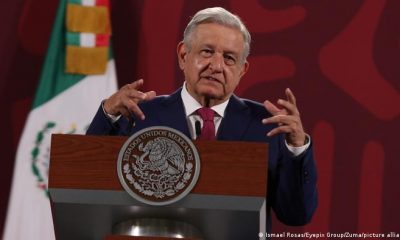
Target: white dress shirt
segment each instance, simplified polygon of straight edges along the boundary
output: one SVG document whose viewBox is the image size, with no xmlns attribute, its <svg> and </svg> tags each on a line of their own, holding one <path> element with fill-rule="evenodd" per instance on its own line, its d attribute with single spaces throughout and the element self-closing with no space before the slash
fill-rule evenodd
<svg viewBox="0 0 400 240">
<path fill-rule="evenodd" d="M 189 131 L 192 139 L 196 139 L 197 138 L 196 134 L 195 123 L 197 121 L 199 121 L 201 125 L 201 129 L 203 126 L 203 121 L 200 116 L 196 113 L 197 110 L 203 107 L 202 105 L 189 94 L 186 88 L 186 82 L 185 82 L 182 88 L 181 95 L 188 124 L 189 128 Z M 218 131 L 218 130 L 223 117 L 224 117 L 225 111 L 226 108 L 229 101 L 229 99 L 219 104 L 212 107 L 211 108 L 214 112 L 215 113 L 214 117 L 215 131 L 217 135 Z"/>
<path fill-rule="evenodd" d="M 181 93 L 183 103 L 190 134 L 192 139 L 196 139 L 196 135 L 195 122 L 199 121 L 202 128 L 203 124 L 203 121 L 200 116 L 195 112 L 203 106 L 189 94 L 186 88 L 186 82 L 184 82 Z M 215 111 L 214 121 L 216 134 L 218 133 L 218 129 L 225 114 L 225 110 L 228 104 L 229 99 L 221 103 L 210 108 Z M 285 143 L 290 152 L 295 156 L 297 156 L 304 152 L 310 145 L 310 137 L 311 136 L 307 135 L 308 141 L 304 146 L 298 147 L 293 147 L 287 144 L 286 140 Z"/>
</svg>

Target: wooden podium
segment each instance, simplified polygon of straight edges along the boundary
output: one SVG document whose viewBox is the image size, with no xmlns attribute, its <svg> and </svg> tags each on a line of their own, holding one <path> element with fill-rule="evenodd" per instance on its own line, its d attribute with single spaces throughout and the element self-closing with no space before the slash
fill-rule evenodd
<svg viewBox="0 0 400 240">
<path fill-rule="evenodd" d="M 52 136 L 50 159 L 49 186 L 54 226 L 57 240 L 72 239 L 76 240 L 133 239 L 168 239 L 166 238 L 117 236 L 112 231 L 113 226 L 119 222 L 131 219 L 150 218 L 169 219 L 188 223 L 197 228 L 206 240 L 235 239 L 259 239 L 259 232 L 265 233 L 266 219 L 267 166 L 268 149 L 267 144 L 263 143 L 212 141 L 194 141 L 201 159 L 201 167 L 199 179 L 191 193 L 179 201 L 167 206 L 152 206 L 139 202 L 128 195 L 120 184 L 117 173 L 117 160 L 119 152 L 127 137 L 68 135 L 57 134 Z"/>
</svg>

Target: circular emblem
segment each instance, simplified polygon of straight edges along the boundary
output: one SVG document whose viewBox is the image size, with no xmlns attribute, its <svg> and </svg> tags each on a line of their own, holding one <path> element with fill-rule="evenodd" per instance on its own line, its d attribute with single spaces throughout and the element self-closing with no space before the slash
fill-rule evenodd
<svg viewBox="0 0 400 240">
<path fill-rule="evenodd" d="M 124 144 L 119 153 L 117 168 L 119 178 L 123 187 L 133 198 L 144 203 L 152 205 L 165 205 L 170 204 L 179 200 L 186 196 L 196 184 L 200 170 L 200 160 L 197 150 L 191 140 L 177 130 L 167 127 L 156 126 L 144 129 L 131 136 Z"/>
</svg>

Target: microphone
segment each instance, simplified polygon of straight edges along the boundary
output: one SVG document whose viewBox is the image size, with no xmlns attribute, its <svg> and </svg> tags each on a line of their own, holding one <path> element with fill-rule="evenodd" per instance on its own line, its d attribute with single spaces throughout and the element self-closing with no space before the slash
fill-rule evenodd
<svg viewBox="0 0 400 240">
<path fill-rule="evenodd" d="M 201 133 L 201 125 L 200 121 L 196 120 L 195 123 L 195 129 L 196 135 L 196 139 L 200 137 Z"/>
</svg>

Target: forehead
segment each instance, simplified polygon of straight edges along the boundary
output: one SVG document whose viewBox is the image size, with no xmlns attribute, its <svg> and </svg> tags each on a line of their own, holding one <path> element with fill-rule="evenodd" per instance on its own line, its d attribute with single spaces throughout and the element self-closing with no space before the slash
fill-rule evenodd
<svg viewBox="0 0 400 240">
<path fill-rule="evenodd" d="M 237 29 L 219 24 L 215 23 L 204 23 L 198 25 L 194 30 L 191 38 L 191 42 L 193 46 L 198 45 L 207 45 L 224 49 L 234 50 L 241 53 L 244 49 L 244 44 L 245 46 L 244 38 L 241 32 Z"/>
</svg>

